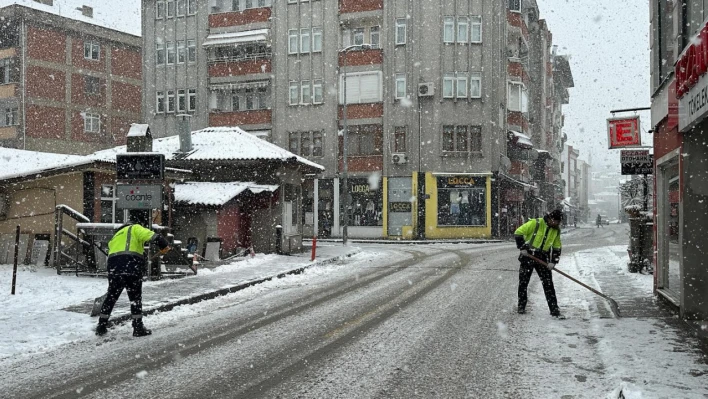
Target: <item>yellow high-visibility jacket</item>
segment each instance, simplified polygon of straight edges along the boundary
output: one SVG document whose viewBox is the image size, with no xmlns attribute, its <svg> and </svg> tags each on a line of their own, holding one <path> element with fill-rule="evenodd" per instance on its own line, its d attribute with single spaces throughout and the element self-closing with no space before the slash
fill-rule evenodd
<svg viewBox="0 0 708 399">
<path fill-rule="evenodd" d="M 109 251 L 109 257 L 125 254 L 143 256 L 145 243 L 153 239 L 155 233 L 149 229 L 145 228 L 138 224 L 134 224 L 121 228 L 108 243 Z"/>
<path fill-rule="evenodd" d="M 523 242 L 529 245 L 532 250 L 539 250 L 548 253 L 553 249 L 553 252 L 560 253 L 561 248 L 560 229 L 556 228 L 550 228 L 542 217 L 537 219 L 531 219 L 518 228 L 515 232 L 518 242 L 519 238 L 523 238 Z"/>
</svg>

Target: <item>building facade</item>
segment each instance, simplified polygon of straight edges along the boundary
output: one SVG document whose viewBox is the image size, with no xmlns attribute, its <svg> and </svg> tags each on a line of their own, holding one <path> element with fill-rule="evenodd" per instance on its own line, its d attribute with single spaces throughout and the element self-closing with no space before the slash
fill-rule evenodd
<svg viewBox="0 0 708 399">
<path fill-rule="evenodd" d="M 84 154 L 123 143 L 131 123 L 138 122 L 141 116 L 141 42 L 139 37 L 85 22 L 75 20 L 19 5 L 0 7 L 0 19 L 3 25 L 0 31 L 0 145 L 31 150 L 72 154 Z"/>
<path fill-rule="evenodd" d="M 541 184 L 558 180 L 559 168 L 554 172 L 551 164 L 559 159 L 558 134 L 552 127 L 561 105 L 543 106 L 556 100 L 550 35 L 533 1 L 475 1 L 340 0 L 335 7 L 323 0 L 143 1 L 143 117 L 157 137 L 175 134 L 176 114 L 192 113 L 192 130 L 212 126 L 237 126 L 326 167 L 324 173 L 310 179 L 303 199 L 305 235 L 341 236 L 346 223 L 349 236 L 427 238 L 487 237 L 509 234 L 523 218 L 537 216 L 551 207 L 554 199 L 542 200 Z M 345 218 L 346 202 L 350 203 L 350 218 Z M 543 82 L 532 87 L 537 73 Z"/>
<path fill-rule="evenodd" d="M 656 203 L 654 212 L 655 240 L 655 290 L 658 295 L 679 308 L 682 319 L 708 320 L 708 272 L 703 264 L 707 254 L 704 246 L 695 244 L 705 241 L 704 227 L 706 223 L 708 192 L 706 161 L 708 154 L 704 143 L 708 125 L 704 95 L 708 81 L 705 62 L 708 52 L 704 42 L 708 37 L 708 10 L 703 2 L 659 0 L 651 3 L 651 87 L 652 99 L 651 114 L 654 143 L 654 196 Z"/>
</svg>

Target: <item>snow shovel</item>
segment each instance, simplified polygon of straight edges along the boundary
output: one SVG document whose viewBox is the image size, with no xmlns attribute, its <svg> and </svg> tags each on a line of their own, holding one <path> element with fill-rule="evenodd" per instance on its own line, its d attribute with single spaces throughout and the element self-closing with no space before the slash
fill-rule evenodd
<svg viewBox="0 0 708 399">
<path fill-rule="evenodd" d="M 618 303 L 613 299 L 606 295 L 600 292 L 585 284 L 564 272 L 554 267 L 553 271 L 557 272 L 567 278 L 600 296 L 607 300 L 610 304 L 611 309 L 613 313 L 617 318 L 621 317 Z M 523 256 L 525 256 L 537 262 L 542 265 L 547 267 L 548 263 L 532 255 L 528 254 Z"/>
<path fill-rule="evenodd" d="M 95 298 L 92 310 L 89 317 L 94 317 L 99 315 L 102 305 L 105 300 L 107 296 L 108 292 L 105 292 L 102 296 Z M 151 259 L 151 261 L 160 256 L 165 254 L 171 250 L 169 246 L 155 254 Z"/>
</svg>

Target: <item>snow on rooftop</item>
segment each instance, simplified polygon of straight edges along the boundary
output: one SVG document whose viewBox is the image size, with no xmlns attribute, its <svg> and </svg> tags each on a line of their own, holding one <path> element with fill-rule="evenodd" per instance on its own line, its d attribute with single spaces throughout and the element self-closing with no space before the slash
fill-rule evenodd
<svg viewBox="0 0 708 399">
<path fill-rule="evenodd" d="M 219 206 L 225 204 L 245 191 L 249 191 L 256 194 L 266 191 L 272 192 L 278 189 L 279 185 L 261 185 L 251 182 L 185 182 L 187 183 L 175 185 L 175 201 L 195 205 L 206 205 Z"/>
<path fill-rule="evenodd" d="M 177 154 L 181 159 L 188 160 L 256 160 L 260 159 L 285 161 L 290 159 L 294 159 L 303 164 L 319 169 L 324 170 L 323 166 L 296 155 L 274 144 L 261 139 L 237 127 L 212 127 L 192 132 L 192 144 L 193 150 L 185 156 L 179 153 L 180 143 L 178 135 L 153 140 L 153 151 L 165 154 L 166 160 L 175 159 Z M 97 152 L 92 155 L 93 159 L 115 162 L 115 155 L 128 152 L 126 146 L 121 146 Z"/>
<path fill-rule="evenodd" d="M 149 125 L 147 124 L 140 124 L 132 123 L 131 126 L 127 135 L 127 137 L 145 137 L 147 134 L 149 130 Z"/>
<path fill-rule="evenodd" d="M 94 159 L 84 156 L 47 153 L 0 147 L 0 180 L 4 180 L 38 174 L 51 170 L 84 165 L 92 163 Z"/>
</svg>

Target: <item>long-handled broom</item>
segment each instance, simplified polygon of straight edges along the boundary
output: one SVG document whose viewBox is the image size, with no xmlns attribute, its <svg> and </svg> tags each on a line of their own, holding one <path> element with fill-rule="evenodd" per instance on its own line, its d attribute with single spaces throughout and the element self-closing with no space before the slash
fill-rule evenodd
<svg viewBox="0 0 708 399">
<path fill-rule="evenodd" d="M 585 284 L 557 268 L 552 269 L 567 278 L 600 296 L 607 300 L 610 304 L 611 309 L 613 313 L 617 318 L 621 317 L 618 303 L 613 299 L 606 295 L 600 292 Z M 547 262 L 546 262 L 532 255 L 528 254 L 523 256 L 525 256 L 535 261 L 544 266 L 548 266 Z"/>
</svg>

